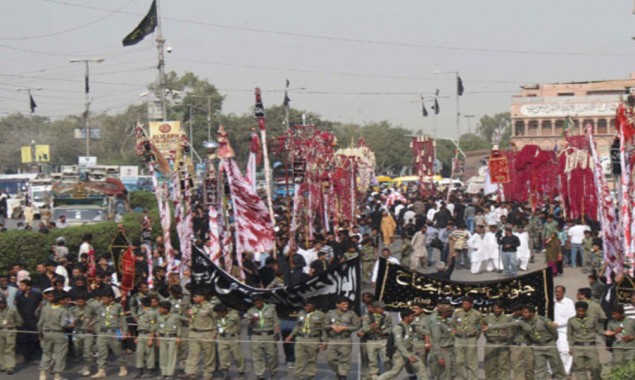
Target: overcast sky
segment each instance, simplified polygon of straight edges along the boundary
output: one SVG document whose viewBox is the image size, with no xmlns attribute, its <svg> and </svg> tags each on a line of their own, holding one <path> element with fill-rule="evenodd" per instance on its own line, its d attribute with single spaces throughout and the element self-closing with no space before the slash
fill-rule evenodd
<svg viewBox="0 0 635 380">
<path fill-rule="evenodd" d="M 265 107 L 283 102 L 282 88 L 288 77 L 294 90 L 290 93 L 293 107 L 314 111 L 333 121 L 363 123 L 385 119 L 407 128 L 431 133 L 435 127 L 441 137 L 455 136 L 454 74 L 433 75 L 435 71 L 460 71 L 466 91 L 460 101 L 462 115 L 474 115 L 472 129 L 481 115 L 509 111 L 511 98 L 521 84 L 627 78 L 635 69 L 635 22 L 631 1 L 549 0 L 516 1 L 504 0 L 462 0 L 448 1 L 402 0 L 389 2 L 372 0 L 260 1 L 161 0 L 160 5 L 164 35 L 174 52 L 167 55 L 166 70 L 190 71 L 212 82 L 226 98 L 222 112 L 242 114 L 254 103 L 253 87 L 263 87 Z M 73 58 L 105 57 L 105 62 L 91 66 L 91 93 L 94 111 L 116 112 L 144 100 L 139 96 L 156 77 L 156 52 L 153 38 L 148 37 L 138 45 L 124 48 L 120 40 L 136 26 L 150 6 L 152 0 L 3 0 L 0 21 L 0 113 L 28 112 L 27 93 L 15 91 L 20 87 L 43 88 L 32 94 L 38 103 L 37 114 L 58 118 L 83 112 L 83 65 L 68 63 Z M 439 118 L 421 117 L 420 93 L 430 101 L 436 88 L 441 91 Z M 462 117 L 462 131 L 467 131 L 468 121 Z"/>
</svg>

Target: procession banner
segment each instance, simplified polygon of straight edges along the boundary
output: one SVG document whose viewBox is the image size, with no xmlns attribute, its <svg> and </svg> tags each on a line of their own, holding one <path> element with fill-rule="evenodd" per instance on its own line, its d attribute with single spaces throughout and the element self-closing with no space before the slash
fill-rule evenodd
<svg viewBox="0 0 635 380">
<path fill-rule="evenodd" d="M 165 122 L 162 121 L 158 122 L 149 122 L 150 138 L 153 145 L 166 159 L 175 153 L 179 148 L 181 137 L 185 135 L 182 129 L 180 121 L 167 121 Z"/>
<path fill-rule="evenodd" d="M 289 314 L 300 309 L 304 300 L 314 298 L 319 309 L 325 311 L 333 308 L 338 297 L 344 296 L 350 299 L 352 308 L 359 311 L 360 295 L 360 287 L 359 258 L 352 259 L 332 268 L 318 276 L 314 277 L 303 283 L 288 287 L 269 289 L 256 288 L 245 285 L 212 262 L 206 254 L 195 247 L 192 256 L 192 290 L 203 290 L 215 295 L 228 307 L 243 311 L 247 310 L 253 305 L 252 301 L 254 296 L 259 295 L 263 297 L 265 302 L 275 304 L 279 314 Z"/>
<path fill-rule="evenodd" d="M 492 155 L 489 159 L 488 163 L 489 167 L 491 182 L 494 183 L 510 183 L 510 176 L 509 163 L 507 157 L 500 155 Z"/>
<path fill-rule="evenodd" d="M 411 307 L 416 303 L 423 303 L 430 312 L 434 309 L 438 302 L 445 299 L 449 300 L 452 306 L 459 307 L 463 297 L 469 295 L 474 299 L 474 308 L 483 312 L 487 312 L 494 301 L 499 300 L 503 301 L 507 310 L 516 304 L 531 304 L 536 306 L 538 314 L 553 318 L 553 279 L 549 267 L 513 278 L 497 280 L 473 282 L 454 281 L 436 278 L 413 271 L 403 266 L 391 263 L 382 258 L 380 260 L 376 291 L 376 298 L 384 302 L 388 311 L 395 311 Z"/>
<path fill-rule="evenodd" d="M 616 290 L 617 300 L 618 304 L 626 305 L 624 304 L 630 304 L 631 294 L 635 293 L 635 278 L 625 275 L 622 279 L 616 286 Z"/>
</svg>

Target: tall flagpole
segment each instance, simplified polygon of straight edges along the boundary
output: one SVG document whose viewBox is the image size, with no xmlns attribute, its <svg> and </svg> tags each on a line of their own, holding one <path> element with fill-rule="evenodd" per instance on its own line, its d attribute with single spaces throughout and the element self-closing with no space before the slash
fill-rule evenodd
<svg viewBox="0 0 635 380">
<path fill-rule="evenodd" d="M 158 56 L 158 63 L 157 68 L 159 73 L 158 82 L 159 84 L 160 98 L 162 106 L 162 121 L 167 121 L 167 110 L 164 66 L 165 68 L 165 51 L 164 49 L 166 41 L 162 34 L 161 26 L 161 22 L 159 0 L 156 0 L 157 18 L 157 35 L 156 39 Z"/>
</svg>

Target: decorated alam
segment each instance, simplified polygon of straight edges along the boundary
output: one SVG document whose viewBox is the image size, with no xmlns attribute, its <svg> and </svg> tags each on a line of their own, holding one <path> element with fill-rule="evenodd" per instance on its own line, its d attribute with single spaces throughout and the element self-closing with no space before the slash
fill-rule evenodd
<svg viewBox="0 0 635 380">
<path fill-rule="evenodd" d="M 30 128 L 30 144 L 0 143 L 9 153 L 0 155 L 0 231 L 0 378 L 48 380 L 138 378 L 169 379 L 384 379 L 635 379 L 635 371 L 635 94 L 635 79 L 526 85 L 511 100 L 510 112 L 480 118 L 476 133 L 460 134 L 460 102 L 472 83 L 455 72 L 450 96 L 437 91 L 413 105 L 425 120 L 433 120 L 434 133 L 415 132 L 383 122 L 361 125 L 337 123 L 291 107 L 293 89 L 288 78 L 280 100 L 254 84 L 250 114 L 219 116 L 224 98 L 214 85 L 192 73 L 165 72 L 166 54 L 172 51 L 162 33 L 158 0 L 153 0 L 140 22 L 121 42 L 130 49 L 150 39 L 158 50 L 157 79 L 147 89 L 148 102 L 117 115 L 91 115 L 89 64 L 101 62 L 86 60 L 84 115 L 57 121 L 36 115 L 37 88 L 27 88 L 30 117 L 14 114 L 0 118 L 0 125 Z M 456 139 L 439 138 L 437 120 L 443 106 L 456 116 Z M 77 126 L 75 142 L 62 132 L 67 125 Z M 106 125 L 117 131 L 114 137 L 100 136 Z M 547 95 L 574 90 L 565 97 Z"/>
</svg>

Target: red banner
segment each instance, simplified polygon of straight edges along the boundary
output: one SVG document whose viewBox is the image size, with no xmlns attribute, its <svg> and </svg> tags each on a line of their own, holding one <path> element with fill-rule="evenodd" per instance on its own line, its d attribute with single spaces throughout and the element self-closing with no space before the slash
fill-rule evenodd
<svg viewBox="0 0 635 380">
<path fill-rule="evenodd" d="M 509 164 L 508 160 L 505 156 L 501 156 L 491 155 L 489 161 L 489 169 L 491 181 L 493 183 L 510 183 L 510 177 Z"/>
</svg>

